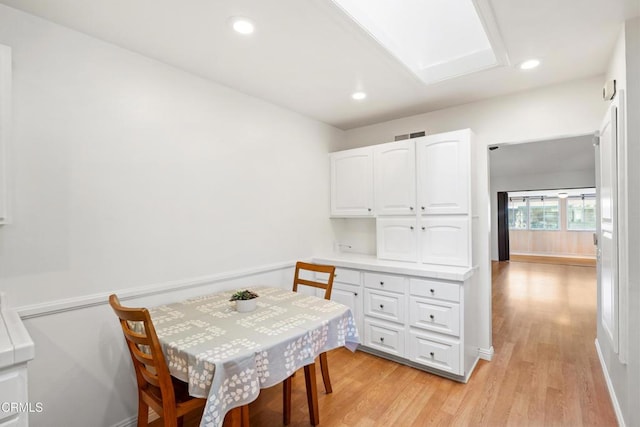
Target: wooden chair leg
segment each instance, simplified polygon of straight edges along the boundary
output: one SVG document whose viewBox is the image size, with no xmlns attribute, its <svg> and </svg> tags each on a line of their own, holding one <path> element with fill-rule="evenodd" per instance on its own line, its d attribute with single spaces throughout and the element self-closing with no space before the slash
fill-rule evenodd
<svg viewBox="0 0 640 427">
<path fill-rule="evenodd" d="M 313 363 L 304 367 L 306 388 L 307 392 L 307 398 L 309 410 L 310 420 L 311 425 L 315 426 L 319 424 L 319 416 L 318 401 L 316 380 L 315 365 L 315 361 Z"/>
<path fill-rule="evenodd" d="M 327 394 L 332 393 L 332 388 L 330 379 L 328 366 L 327 353 L 321 353 L 319 357 L 322 376 L 324 384 L 325 390 Z"/>
<path fill-rule="evenodd" d="M 284 380 L 283 385 L 283 425 L 289 425 L 291 420 L 291 409 L 292 379 L 293 375 Z"/>
<path fill-rule="evenodd" d="M 149 409 L 148 405 L 144 402 L 140 396 L 139 395 L 138 402 L 138 419 L 137 426 L 140 427 L 147 427 L 148 425 L 149 413 Z"/>
<path fill-rule="evenodd" d="M 226 415 L 223 422 L 223 427 L 241 427 L 242 423 L 242 407 L 238 407 L 230 410 Z"/>
</svg>

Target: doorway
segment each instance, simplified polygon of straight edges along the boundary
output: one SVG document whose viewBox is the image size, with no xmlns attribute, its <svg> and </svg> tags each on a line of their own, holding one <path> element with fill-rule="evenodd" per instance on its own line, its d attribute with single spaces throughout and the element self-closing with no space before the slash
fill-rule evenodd
<svg viewBox="0 0 640 427">
<path fill-rule="evenodd" d="M 590 265 L 594 265 L 595 251 L 592 245 L 594 230 L 575 221 L 581 215 L 595 213 L 595 159 L 592 134 L 516 144 L 506 144 L 490 147 L 489 158 L 492 232 L 491 260 L 507 261 L 514 256 L 533 256 L 540 260 L 546 259 L 587 260 Z M 518 223 L 509 224 L 509 209 L 514 213 L 517 209 L 520 216 Z M 514 232 L 510 239 L 510 228 Z"/>
</svg>

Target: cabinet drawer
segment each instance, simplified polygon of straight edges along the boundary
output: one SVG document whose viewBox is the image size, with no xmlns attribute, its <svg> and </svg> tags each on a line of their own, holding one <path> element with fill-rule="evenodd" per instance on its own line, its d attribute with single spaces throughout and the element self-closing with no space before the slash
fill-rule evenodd
<svg viewBox="0 0 640 427">
<path fill-rule="evenodd" d="M 406 287 L 405 283 L 406 277 L 400 276 L 366 272 L 365 274 L 364 281 L 365 287 L 369 288 L 400 293 L 404 294 Z"/>
<path fill-rule="evenodd" d="M 460 308 L 459 304 L 431 299 L 418 298 L 411 296 L 409 306 L 409 325 L 455 336 L 460 336 Z"/>
<path fill-rule="evenodd" d="M 460 298 L 461 284 L 451 283 L 429 280 L 412 278 L 410 281 L 410 294 L 413 295 L 439 299 L 457 302 L 460 302 Z"/>
<path fill-rule="evenodd" d="M 448 340 L 438 337 L 429 335 L 425 333 L 419 333 L 415 331 L 411 331 L 409 335 L 408 356 L 412 361 L 428 366 L 459 375 L 464 374 L 461 364 L 460 343 L 456 340 Z"/>
<path fill-rule="evenodd" d="M 364 345 L 372 348 L 399 356 L 404 356 L 404 328 L 396 325 L 391 325 L 379 322 L 372 321 L 369 319 L 365 319 L 365 331 L 364 336 L 365 340 Z"/>
<path fill-rule="evenodd" d="M 347 269 L 341 268 L 336 268 L 335 273 L 334 279 L 334 283 L 337 282 L 350 284 L 355 285 L 360 285 L 360 271 L 356 270 Z"/>
<path fill-rule="evenodd" d="M 365 289 L 365 314 L 387 320 L 400 323 L 404 323 L 404 312 L 405 302 L 404 295 L 368 289 Z"/>
</svg>

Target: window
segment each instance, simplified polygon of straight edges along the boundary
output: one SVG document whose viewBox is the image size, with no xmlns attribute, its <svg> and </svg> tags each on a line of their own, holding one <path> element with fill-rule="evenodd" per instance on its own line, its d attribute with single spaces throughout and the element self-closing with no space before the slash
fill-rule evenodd
<svg viewBox="0 0 640 427">
<path fill-rule="evenodd" d="M 583 196 L 580 198 L 571 198 L 567 199 L 567 229 L 572 230 L 595 231 L 596 227 L 596 203 L 595 196 Z"/>
<path fill-rule="evenodd" d="M 533 199 L 529 200 L 529 225 L 531 230 L 560 230 L 560 218 L 559 199 L 547 199 L 542 197 L 539 199 Z"/>
<path fill-rule="evenodd" d="M 526 230 L 528 227 L 528 211 L 527 202 L 525 198 L 520 199 L 510 199 L 508 206 L 508 213 L 509 229 L 522 230 Z"/>
<path fill-rule="evenodd" d="M 534 197 L 536 198 L 524 197 L 522 198 L 514 198 L 510 199 L 508 209 L 509 229 L 516 230 L 560 230 L 560 200 L 555 198 Z"/>
</svg>

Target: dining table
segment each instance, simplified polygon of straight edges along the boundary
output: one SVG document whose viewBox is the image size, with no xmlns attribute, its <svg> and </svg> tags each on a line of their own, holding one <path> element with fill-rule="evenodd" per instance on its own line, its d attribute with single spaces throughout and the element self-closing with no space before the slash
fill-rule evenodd
<svg viewBox="0 0 640 427">
<path fill-rule="evenodd" d="M 278 384 L 303 367 L 315 364 L 315 359 L 322 353 L 343 346 L 355 352 L 360 340 L 354 317 L 350 308 L 340 303 L 278 287 L 245 287 L 258 295 L 255 311 L 247 312 L 237 311 L 231 297 L 237 290 L 222 291 L 169 304 L 148 308 L 171 375 L 189 384 L 189 395 L 207 399 L 200 427 L 220 427 L 228 411 L 254 401 L 262 389 Z M 315 380 L 309 403 L 317 413 L 317 395 Z"/>
</svg>

